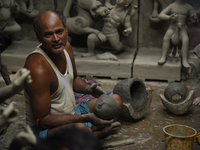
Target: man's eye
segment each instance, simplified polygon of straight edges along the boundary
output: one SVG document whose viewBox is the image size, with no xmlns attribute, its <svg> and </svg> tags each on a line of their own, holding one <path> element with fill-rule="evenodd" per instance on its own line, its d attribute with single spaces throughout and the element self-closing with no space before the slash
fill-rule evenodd
<svg viewBox="0 0 200 150">
<path fill-rule="evenodd" d="M 64 30 L 59 30 L 58 29 L 57 34 L 62 34 Z"/>
<path fill-rule="evenodd" d="M 51 33 L 47 33 L 43 35 L 47 38 L 51 37 L 52 34 Z"/>
</svg>

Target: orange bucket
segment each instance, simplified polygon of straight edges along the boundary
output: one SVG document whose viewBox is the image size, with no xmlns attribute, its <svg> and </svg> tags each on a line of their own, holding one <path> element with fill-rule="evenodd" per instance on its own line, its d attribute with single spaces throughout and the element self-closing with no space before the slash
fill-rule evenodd
<svg viewBox="0 0 200 150">
<path fill-rule="evenodd" d="M 168 150 L 193 150 L 194 146 L 194 142 L 196 137 L 197 131 L 193 128 L 188 126 L 175 124 L 173 125 L 169 125 L 163 128 L 163 130 L 165 134 L 165 149 Z"/>
</svg>

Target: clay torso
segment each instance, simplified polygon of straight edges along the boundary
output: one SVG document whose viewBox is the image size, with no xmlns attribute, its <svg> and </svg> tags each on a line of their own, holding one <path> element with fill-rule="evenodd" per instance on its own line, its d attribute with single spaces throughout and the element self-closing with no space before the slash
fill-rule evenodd
<svg viewBox="0 0 200 150">
<path fill-rule="evenodd" d="M 103 32 L 106 33 L 110 33 L 110 34 L 118 32 L 117 30 L 120 24 L 122 24 L 122 23 L 125 13 L 124 11 L 119 12 L 114 9 L 116 8 L 113 8 L 110 12 L 110 14 L 104 18 L 104 23 Z"/>
</svg>

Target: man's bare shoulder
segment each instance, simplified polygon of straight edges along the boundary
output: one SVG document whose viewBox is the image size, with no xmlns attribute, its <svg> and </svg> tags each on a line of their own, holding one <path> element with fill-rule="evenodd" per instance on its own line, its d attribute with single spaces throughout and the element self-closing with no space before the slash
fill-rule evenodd
<svg viewBox="0 0 200 150">
<path fill-rule="evenodd" d="M 51 69 L 50 65 L 46 59 L 41 54 L 37 53 L 32 53 L 34 54 L 30 54 L 27 58 L 25 64 L 25 66 L 23 66 L 31 71 L 31 76 L 32 74 L 36 75 L 40 75 L 42 78 L 42 76 L 47 74 L 51 72 L 52 69 Z"/>
</svg>

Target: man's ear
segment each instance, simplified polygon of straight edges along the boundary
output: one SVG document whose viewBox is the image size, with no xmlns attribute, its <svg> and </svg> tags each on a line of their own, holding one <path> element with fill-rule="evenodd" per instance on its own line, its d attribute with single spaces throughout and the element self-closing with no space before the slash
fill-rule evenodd
<svg viewBox="0 0 200 150">
<path fill-rule="evenodd" d="M 65 27 L 65 31 L 68 35 L 68 30 L 66 26 Z"/>
</svg>

